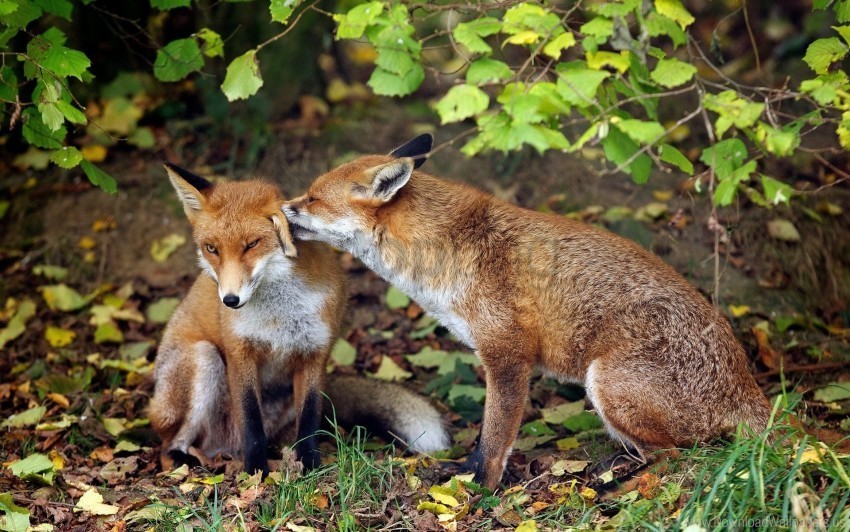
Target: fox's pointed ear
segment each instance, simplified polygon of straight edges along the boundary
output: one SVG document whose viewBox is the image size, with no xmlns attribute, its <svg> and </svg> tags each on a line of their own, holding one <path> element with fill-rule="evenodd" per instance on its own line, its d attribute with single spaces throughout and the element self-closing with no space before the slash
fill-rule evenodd
<svg viewBox="0 0 850 532">
<path fill-rule="evenodd" d="M 295 245 L 290 231 L 288 222 L 281 212 L 271 215 L 271 219 L 280 238 L 281 244 L 285 255 L 289 257 L 297 257 L 297 249 Z"/>
<path fill-rule="evenodd" d="M 166 162 L 164 165 L 173 186 L 183 204 L 186 215 L 191 219 L 204 208 L 205 202 L 202 191 L 212 187 L 212 183 L 203 178 L 175 165 Z"/>
<path fill-rule="evenodd" d="M 394 196 L 409 180 L 414 168 L 414 161 L 409 158 L 403 158 L 398 160 L 371 168 L 365 171 L 366 177 L 371 180 L 361 193 L 365 197 L 378 200 L 384 202 L 391 200 Z"/>
<path fill-rule="evenodd" d="M 401 158 L 404 157 L 409 157 L 414 159 L 414 169 L 419 167 L 426 162 L 428 153 L 431 151 L 433 143 L 433 135 L 427 133 L 419 136 L 392 151 L 389 155 Z"/>
</svg>

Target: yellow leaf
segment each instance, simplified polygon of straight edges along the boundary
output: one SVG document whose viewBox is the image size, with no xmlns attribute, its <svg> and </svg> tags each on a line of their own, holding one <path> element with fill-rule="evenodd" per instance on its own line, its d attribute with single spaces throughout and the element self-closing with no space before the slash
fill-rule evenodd
<svg viewBox="0 0 850 532">
<path fill-rule="evenodd" d="M 443 504 L 425 501 L 423 501 L 417 506 L 417 510 L 422 510 L 430 512 L 436 515 L 447 514 L 454 515 L 451 511 L 451 509 Z"/>
<path fill-rule="evenodd" d="M 103 503 L 103 496 L 99 494 L 96 488 L 93 487 L 86 491 L 74 507 L 74 511 L 85 511 L 95 515 L 113 515 L 117 513 L 119 509 L 119 507 Z"/>
<path fill-rule="evenodd" d="M 92 230 L 96 232 L 104 232 L 112 230 L 116 228 L 116 223 L 115 219 L 111 215 L 94 221 L 92 225 Z"/>
<path fill-rule="evenodd" d="M 536 43 L 539 39 L 540 35 L 534 31 L 526 30 L 513 35 L 506 40 L 506 43 L 520 45 L 527 45 Z"/>
<path fill-rule="evenodd" d="M 125 428 L 126 418 L 103 418 L 102 420 L 104 427 L 110 435 L 114 436 L 118 436 Z"/>
<path fill-rule="evenodd" d="M 78 243 L 78 247 L 85 250 L 90 250 L 96 247 L 96 241 L 92 237 L 88 236 L 84 236 L 79 239 Z"/>
<path fill-rule="evenodd" d="M 94 252 L 92 251 L 87 251 L 83 256 L 83 261 L 88 264 L 94 264 L 96 260 L 96 256 Z"/>
<path fill-rule="evenodd" d="M 801 464 L 812 463 L 822 463 L 822 452 L 812 447 L 809 447 L 802 453 L 800 461 Z"/>
<path fill-rule="evenodd" d="M 748 305 L 729 305 L 730 311 L 734 318 L 738 318 L 743 316 L 749 313 L 751 309 Z"/>
<path fill-rule="evenodd" d="M 669 190 L 657 190 L 652 192 L 653 197 L 657 200 L 661 202 L 666 202 L 670 200 L 673 196 L 673 192 Z"/>
<path fill-rule="evenodd" d="M 557 449 L 563 451 L 579 448 L 580 445 L 576 437 L 569 437 L 560 439 L 555 442 Z"/>
<path fill-rule="evenodd" d="M 56 450 L 52 450 L 48 455 L 52 462 L 54 470 L 58 471 L 63 469 L 65 465 L 65 460 L 63 456 Z"/>
<path fill-rule="evenodd" d="M 75 332 L 57 327 L 52 326 L 48 326 L 45 332 L 45 338 L 51 346 L 57 348 L 64 347 L 72 343 L 75 338 L 76 334 Z"/>
<path fill-rule="evenodd" d="M 515 528 L 515 532 L 537 532 L 538 528 L 534 519 L 530 520 L 523 521 L 520 525 Z"/>
<path fill-rule="evenodd" d="M 455 497 L 455 492 L 449 488 L 435 485 L 429 489 L 428 494 L 437 502 L 453 508 L 459 505 L 460 503 Z"/>
<path fill-rule="evenodd" d="M 597 496 L 597 492 L 593 489 L 588 487 L 584 487 L 580 492 L 579 495 L 583 498 L 587 500 L 592 500 L 596 498 Z"/>
<path fill-rule="evenodd" d="M 623 73 L 629 68 L 630 64 L 628 51 L 624 51 L 617 53 L 606 51 L 600 51 L 596 53 L 586 52 L 586 58 L 588 67 L 595 70 L 599 70 L 606 66 L 609 66 L 617 70 L 618 72 Z"/>
<path fill-rule="evenodd" d="M 378 369 L 372 376 L 377 379 L 391 381 L 398 381 L 405 380 L 412 377 L 412 373 L 402 369 L 390 357 L 385 355 L 383 357 Z"/>
<path fill-rule="evenodd" d="M 173 233 L 153 242 L 151 246 L 150 253 L 156 262 L 162 263 L 181 246 L 187 241 L 184 235 Z"/>
<path fill-rule="evenodd" d="M 84 159 L 94 163 L 98 163 L 105 160 L 107 153 L 107 149 L 105 146 L 98 144 L 94 144 L 88 145 L 82 147 L 81 151 Z"/>
<path fill-rule="evenodd" d="M 57 404 L 67 409 L 70 405 L 70 403 L 66 396 L 62 394 L 54 392 L 51 392 L 47 394 L 48 399 L 49 398 Z"/>
</svg>

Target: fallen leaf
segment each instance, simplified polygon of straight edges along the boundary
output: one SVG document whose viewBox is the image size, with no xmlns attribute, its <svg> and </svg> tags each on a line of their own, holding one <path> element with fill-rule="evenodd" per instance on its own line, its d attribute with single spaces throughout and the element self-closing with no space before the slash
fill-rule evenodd
<svg viewBox="0 0 850 532">
<path fill-rule="evenodd" d="M 801 238 L 799 232 L 791 221 L 784 219 L 776 219 L 768 222 L 767 225 L 769 235 L 776 239 L 788 242 L 798 242 Z"/>
<path fill-rule="evenodd" d="M 774 370 L 778 368 L 779 354 L 771 347 L 767 333 L 762 327 L 752 327 L 751 330 L 756 340 L 758 347 L 758 356 L 762 363 L 769 369 Z"/>
<path fill-rule="evenodd" d="M 739 318 L 749 313 L 751 309 L 748 305 L 729 305 L 729 310 L 733 317 Z"/>
<path fill-rule="evenodd" d="M 78 247 L 84 250 L 93 250 L 96 246 L 96 241 L 92 237 L 88 236 L 84 236 L 79 239 L 78 243 Z"/>
<path fill-rule="evenodd" d="M 53 326 L 48 326 L 45 331 L 45 338 L 50 346 L 57 348 L 65 347 L 71 344 L 76 337 L 76 333 L 73 331 Z"/>
<path fill-rule="evenodd" d="M 371 374 L 372 377 L 382 380 L 393 381 L 401 381 L 412 377 L 412 373 L 402 369 L 393 361 L 391 357 L 384 355 L 376 372 Z"/>
<path fill-rule="evenodd" d="M 669 190 L 656 190 L 652 192 L 653 197 L 659 202 L 665 202 L 670 200 L 673 196 L 673 191 Z"/>
<path fill-rule="evenodd" d="M 70 406 L 70 402 L 66 396 L 62 394 L 54 392 L 47 393 L 47 397 L 57 404 L 64 408 L 68 408 Z"/>
<path fill-rule="evenodd" d="M 68 274 L 68 269 L 60 266 L 43 264 L 41 265 L 33 266 L 33 273 L 55 281 L 62 281 Z"/>
<path fill-rule="evenodd" d="M 406 308 L 410 303 L 410 298 L 405 294 L 394 286 L 390 286 L 386 294 L 386 304 L 391 309 L 399 309 Z"/>
<path fill-rule="evenodd" d="M 166 297 L 160 299 L 148 306 L 146 313 L 146 315 L 149 322 L 162 324 L 167 322 L 180 302 L 179 298 L 170 297 Z"/>
<path fill-rule="evenodd" d="M 34 302 L 30 300 L 23 300 L 17 306 L 15 313 L 8 323 L 6 327 L 0 330 L 0 349 L 4 348 L 7 343 L 17 338 L 26 331 L 26 324 L 35 314 L 36 310 L 36 306 Z"/>
<path fill-rule="evenodd" d="M 564 451 L 579 448 L 580 445 L 576 437 L 568 437 L 562 439 L 556 440 L 555 444 L 557 449 L 561 451 Z"/>
<path fill-rule="evenodd" d="M 36 425 L 41 419 L 43 417 L 47 410 L 45 406 L 37 406 L 20 413 L 16 414 L 10 416 L 0 424 L 0 428 L 19 428 Z"/>
<path fill-rule="evenodd" d="M 0 530 L 16 532 L 24 532 L 30 529 L 30 514 L 28 509 L 15 504 L 11 493 L 0 493 L 0 509 L 5 513 L 0 518 Z"/>
<path fill-rule="evenodd" d="M 82 296 L 75 290 L 64 284 L 59 284 L 55 285 L 48 285 L 39 287 L 43 297 L 48 306 L 51 310 L 70 311 L 78 310 L 86 306 L 89 302 L 90 298 Z"/>
<path fill-rule="evenodd" d="M 638 491 L 645 499 L 653 499 L 660 493 L 661 481 L 659 477 L 652 473 L 645 473 L 639 478 Z"/>
<path fill-rule="evenodd" d="M 151 246 L 150 253 L 154 260 L 159 263 L 165 262 L 171 254 L 173 254 L 178 248 L 186 243 L 186 239 L 184 235 L 176 233 L 173 233 L 164 237 L 154 241 Z"/>
<path fill-rule="evenodd" d="M 347 366 L 353 364 L 356 358 L 356 350 L 353 345 L 344 339 L 340 338 L 335 344 L 331 352 L 331 357 L 336 364 Z"/>
<path fill-rule="evenodd" d="M 522 522 L 515 528 L 515 532 L 536 532 L 538 529 L 538 527 L 535 520 L 527 520 Z"/>
<path fill-rule="evenodd" d="M 561 476 L 567 473 L 578 473 L 584 471 L 590 463 L 588 461 L 580 460 L 570 460 L 562 459 L 554 462 L 550 469 L 550 474 L 557 476 Z"/>
<path fill-rule="evenodd" d="M 123 332 L 119 329 L 115 323 L 110 321 L 97 326 L 94 335 L 94 342 L 98 344 L 111 343 L 121 344 L 124 340 Z"/>
<path fill-rule="evenodd" d="M 80 499 L 74 507 L 74 512 L 82 511 L 101 516 L 112 515 L 116 514 L 120 509 L 116 506 L 105 504 L 103 497 L 96 488 L 92 487 L 82 495 Z"/>
<path fill-rule="evenodd" d="M 850 399 L 850 382 L 845 382 L 841 383 L 837 382 L 832 382 L 816 390 L 814 394 L 814 400 L 826 403 Z"/>
<path fill-rule="evenodd" d="M 113 230 L 116 228 L 116 222 L 113 216 L 107 216 L 107 217 L 96 219 L 92 224 L 92 230 L 95 232 L 105 232 Z"/>
<path fill-rule="evenodd" d="M 567 419 L 584 411 L 584 401 L 577 401 L 563 404 L 554 407 L 541 409 L 540 412 L 543 420 L 547 423 L 560 425 Z"/>
</svg>

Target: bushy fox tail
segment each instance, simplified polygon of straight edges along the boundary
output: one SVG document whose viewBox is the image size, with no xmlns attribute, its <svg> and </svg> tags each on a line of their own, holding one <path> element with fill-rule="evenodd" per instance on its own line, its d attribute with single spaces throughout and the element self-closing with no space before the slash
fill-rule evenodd
<svg viewBox="0 0 850 532">
<path fill-rule="evenodd" d="M 449 448 L 450 440 L 441 420 L 440 414 L 426 399 L 399 385 L 383 381 L 379 381 L 357 376 L 329 375 L 327 381 L 326 392 L 330 401 L 325 401 L 325 415 L 344 427 L 363 426 L 382 436 L 402 441 L 411 451 L 426 453 Z"/>
</svg>

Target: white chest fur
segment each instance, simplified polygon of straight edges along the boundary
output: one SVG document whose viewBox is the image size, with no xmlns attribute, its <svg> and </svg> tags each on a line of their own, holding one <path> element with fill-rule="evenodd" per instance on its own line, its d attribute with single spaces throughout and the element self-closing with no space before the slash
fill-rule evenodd
<svg viewBox="0 0 850 532">
<path fill-rule="evenodd" d="M 238 335 L 255 341 L 269 344 L 277 356 L 284 356 L 296 351 L 307 353 L 327 347 L 331 340 L 329 327 L 321 318 L 321 313 L 329 296 L 327 292 L 309 287 L 304 281 L 287 272 L 279 276 L 266 276 L 257 288 L 248 302 L 241 308 L 233 310 L 234 316 L 234 332 Z"/>
<path fill-rule="evenodd" d="M 367 266 L 414 300 L 427 312 L 435 318 L 462 342 L 471 348 L 476 350 L 476 345 L 469 322 L 458 314 L 455 309 L 459 301 L 463 298 L 469 283 L 462 279 L 457 279 L 448 287 L 441 289 L 435 289 L 412 279 L 396 269 L 387 265 L 377 252 L 369 251 L 358 256 Z"/>
</svg>

